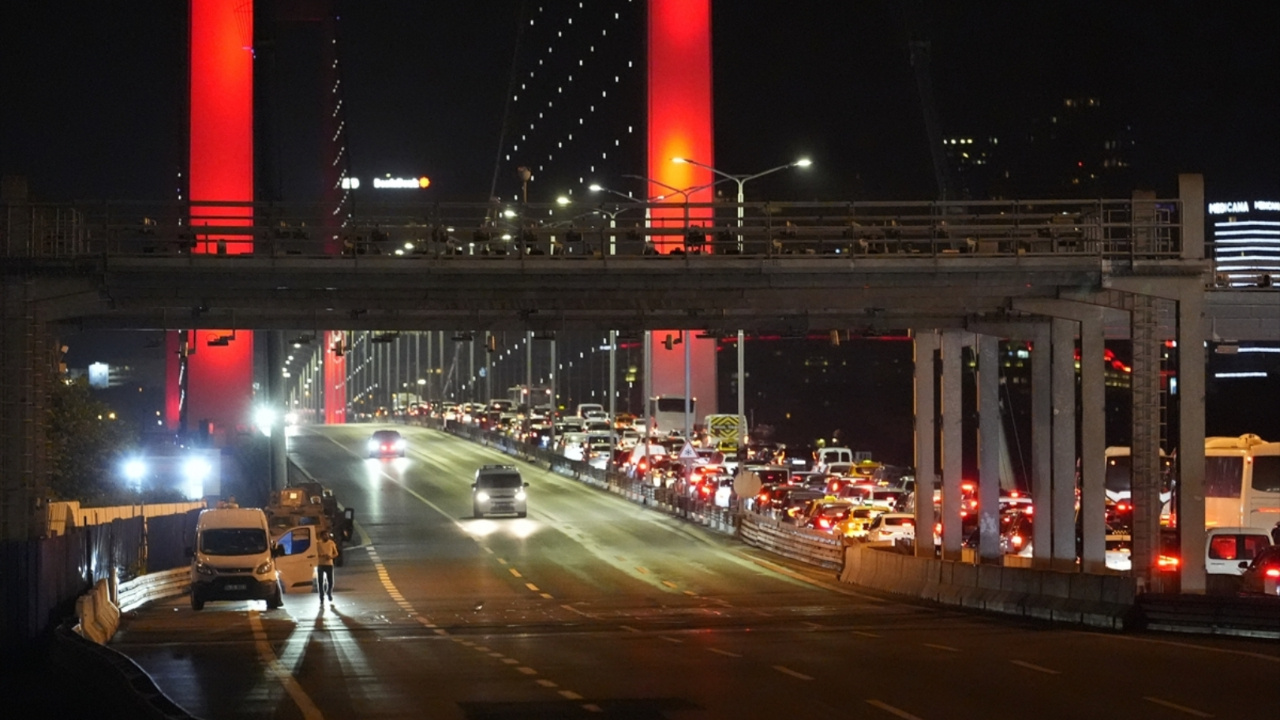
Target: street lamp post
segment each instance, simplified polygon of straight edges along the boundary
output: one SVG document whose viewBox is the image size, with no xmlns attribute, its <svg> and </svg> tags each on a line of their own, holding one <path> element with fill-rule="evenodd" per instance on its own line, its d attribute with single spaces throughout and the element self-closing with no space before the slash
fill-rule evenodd
<svg viewBox="0 0 1280 720">
<path fill-rule="evenodd" d="M 737 240 L 739 253 L 743 252 L 743 241 L 742 230 L 744 223 L 744 191 L 746 182 L 783 170 L 795 167 L 808 167 L 813 163 L 810 159 L 804 158 L 757 173 L 746 175 L 736 175 L 724 172 L 707 164 L 686 158 L 674 157 L 671 162 L 690 164 L 708 171 L 724 179 L 734 181 L 737 185 L 737 223 L 738 233 Z M 744 332 L 738 329 L 737 336 L 737 414 L 745 419 L 745 369 Z M 686 213 L 687 211 L 687 194 L 686 196 Z"/>
</svg>

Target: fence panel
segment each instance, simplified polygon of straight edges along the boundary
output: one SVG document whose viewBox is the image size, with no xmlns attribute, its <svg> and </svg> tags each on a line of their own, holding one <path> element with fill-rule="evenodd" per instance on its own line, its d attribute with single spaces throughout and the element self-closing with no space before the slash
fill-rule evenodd
<svg viewBox="0 0 1280 720">
<path fill-rule="evenodd" d="M 186 566 L 189 562 L 185 555 L 185 549 L 193 545 L 196 522 L 201 510 L 193 510 L 186 513 L 153 517 L 147 521 L 147 572 L 158 572 Z"/>
</svg>

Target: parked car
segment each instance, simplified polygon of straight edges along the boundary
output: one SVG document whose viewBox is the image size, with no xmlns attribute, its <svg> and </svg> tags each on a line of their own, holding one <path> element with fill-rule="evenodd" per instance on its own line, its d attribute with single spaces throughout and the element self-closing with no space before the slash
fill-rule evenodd
<svg viewBox="0 0 1280 720">
<path fill-rule="evenodd" d="M 1248 594 L 1261 594 L 1280 597 L 1280 546 L 1271 546 L 1261 551 L 1249 562 L 1240 562 L 1238 567 L 1242 570 L 1240 592 Z"/>
</svg>

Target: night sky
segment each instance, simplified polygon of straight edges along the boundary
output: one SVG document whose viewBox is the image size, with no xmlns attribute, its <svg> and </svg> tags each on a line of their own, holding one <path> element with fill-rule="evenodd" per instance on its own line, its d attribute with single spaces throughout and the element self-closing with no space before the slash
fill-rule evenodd
<svg viewBox="0 0 1280 720">
<path fill-rule="evenodd" d="M 1025 118 L 1045 115 L 1067 95 L 1095 95 L 1135 129 L 1134 182 L 1172 195 L 1178 172 L 1203 172 L 1212 198 L 1280 197 L 1280 43 L 1280 3 L 1265 0 L 1224 3 L 1177 0 L 1166 2 L 923 2 L 924 34 L 932 43 L 932 81 L 943 134 L 1006 133 Z M 934 192 L 919 98 L 908 58 L 903 2 L 784 3 L 722 0 L 714 4 L 717 166 L 731 172 L 751 173 L 808 154 L 816 164 L 802 176 L 763 179 L 753 192 L 772 198 L 928 199 Z M 15 0 L 0 8 L 0 54 L 5 112 L 0 113 L 0 173 L 27 175 L 34 195 L 51 201 L 83 198 L 168 199 L 175 196 L 175 178 L 184 161 L 185 3 L 169 0 L 76 4 Z M 522 2 L 515 0 L 455 3 L 408 0 L 340 1 L 343 73 L 352 167 L 357 174 L 424 173 L 431 176 L 441 199 L 483 200 L 489 192 Z M 299 92 L 320 75 L 297 25 L 282 34 L 273 59 L 278 76 L 271 153 L 279 171 L 272 190 L 299 199 L 313 187 L 312 107 Z M 527 2 L 524 13 L 572 11 L 578 2 Z M 594 0 L 593 8 L 616 7 L 638 19 L 640 2 Z M 643 173 L 643 167 L 611 167 L 609 174 Z M 512 168 L 502 167 L 498 175 L 510 190 Z M 633 20 L 626 29 L 636 38 L 643 28 Z M 561 189 L 540 188 L 548 201 Z"/>
<path fill-rule="evenodd" d="M 922 2 L 921 31 L 931 43 L 934 98 L 943 135 L 1007 136 L 1054 112 L 1066 97 L 1096 96 L 1116 121 L 1131 126 L 1133 185 L 1173 196 L 1179 171 L 1205 174 L 1208 199 L 1280 199 L 1280 3 L 1273 0 L 1128 2 Z M 588 155 L 610 145 L 622 127 L 640 126 L 594 174 L 584 171 L 572 152 L 534 180 L 530 200 L 548 202 L 582 177 L 614 186 L 624 174 L 643 174 L 643 0 L 589 0 L 581 10 L 576 0 L 452 2 L 413 0 L 337 0 L 350 169 L 356 176 L 427 174 L 433 187 L 418 199 L 484 201 L 493 185 L 506 197 L 516 191 L 515 166 L 540 162 L 533 141 L 507 161 L 513 135 L 500 139 L 513 66 L 519 79 L 542 57 L 547 28 L 573 14 L 587 30 L 612 29 L 598 50 L 615 62 L 634 61 L 576 151 Z M 905 2 L 778 2 L 718 0 L 713 7 L 716 166 L 730 173 L 754 173 L 808 155 L 814 167 L 765 177 L 750 186 L 748 200 L 926 200 L 936 195 L 916 78 L 909 62 Z M 86 3 L 10 0 L 0 5 L 0 174 L 26 175 L 34 199 L 173 200 L 185 161 L 186 3 L 179 0 Z M 325 148 L 318 120 L 325 76 L 317 49 L 318 25 L 291 21 L 277 26 L 271 46 L 259 48 L 260 67 L 269 72 L 260 160 L 271 169 L 261 192 L 275 200 L 313 200 L 320 190 Z M 505 118 L 511 132 L 531 121 L 527 102 L 553 92 L 546 73 Z M 155 363 L 146 339 L 134 338 L 113 362 Z M 590 41 L 568 35 L 554 54 L 559 63 L 585 57 Z M 72 366 L 99 359 L 102 345 L 73 341 Z M 546 121 L 561 133 L 584 108 L 571 102 Z M 1245 431 L 1212 416 L 1216 402 L 1211 389 L 1211 433 Z M 308 5 L 304 0 L 275 0 L 280 8 Z"/>
</svg>

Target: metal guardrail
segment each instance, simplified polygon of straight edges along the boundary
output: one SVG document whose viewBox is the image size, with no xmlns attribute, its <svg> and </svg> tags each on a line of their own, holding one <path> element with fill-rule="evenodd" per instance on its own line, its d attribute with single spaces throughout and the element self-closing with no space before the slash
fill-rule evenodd
<svg viewBox="0 0 1280 720">
<path fill-rule="evenodd" d="M 1179 200 L 1138 201 L 1097 199 L 957 202 L 874 202 L 634 203 L 505 205 L 477 203 L 378 205 L 362 204 L 357 215 L 341 219 L 314 205 L 251 204 L 218 202 L 177 204 L 7 204 L 0 233 L 0 255 L 25 258 L 152 257 L 250 253 L 272 257 L 397 256 L 421 261 L 462 256 L 501 258 L 608 258 L 614 256 L 661 256 L 666 253 L 771 257 L 792 255 L 837 256 L 890 254 L 933 258 L 967 254 L 991 256 L 1044 255 L 1093 256 L 1114 259 L 1161 259 L 1178 257 L 1181 246 Z"/>
<path fill-rule="evenodd" d="M 809 564 L 832 569 L 839 569 L 843 566 L 845 544 L 842 538 L 817 531 L 787 525 L 777 520 L 748 513 L 743 515 L 740 527 L 740 537 L 748 544 Z"/>
</svg>

